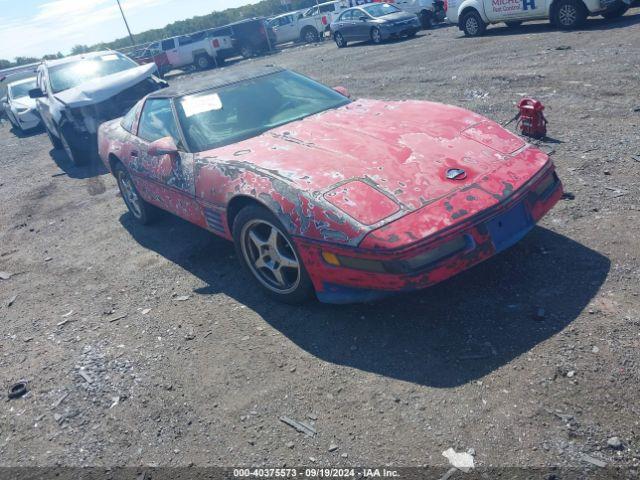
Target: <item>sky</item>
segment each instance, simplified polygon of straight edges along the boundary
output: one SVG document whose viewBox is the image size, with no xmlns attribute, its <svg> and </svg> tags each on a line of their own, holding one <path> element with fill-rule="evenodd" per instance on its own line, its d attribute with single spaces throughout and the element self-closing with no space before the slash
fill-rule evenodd
<svg viewBox="0 0 640 480">
<path fill-rule="evenodd" d="M 27 56 L 40 57 L 46 54 L 61 52 L 66 54 L 76 44 L 90 45 L 126 36 L 127 32 L 115 0 L 0 0 L 0 59 L 12 60 L 18 56 Z M 164 26 L 174 21 L 255 2 L 257 0 L 120 0 L 133 33 Z"/>
</svg>

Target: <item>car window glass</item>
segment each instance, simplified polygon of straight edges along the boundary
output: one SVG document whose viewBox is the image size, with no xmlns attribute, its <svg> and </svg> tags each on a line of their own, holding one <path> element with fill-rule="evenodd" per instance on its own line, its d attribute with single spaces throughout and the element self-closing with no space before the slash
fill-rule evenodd
<svg viewBox="0 0 640 480">
<path fill-rule="evenodd" d="M 137 114 L 142 106 L 142 102 L 138 102 L 123 118 L 121 122 L 121 126 L 129 133 L 133 133 L 133 125 L 137 116 Z"/>
<path fill-rule="evenodd" d="M 178 144 L 179 140 L 178 131 L 173 114 L 170 99 L 149 99 L 145 104 L 140 118 L 138 130 L 138 136 L 144 140 L 151 142 L 169 136 L 173 138 Z"/>
<path fill-rule="evenodd" d="M 334 4 L 332 3 L 328 4 L 322 5 L 321 4 L 319 8 L 321 13 L 326 13 L 333 12 L 334 10 Z"/>
<path fill-rule="evenodd" d="M 339 20 L 342 21 L 348 21 L 352 19 L 353 10 L 348 10 L 342 14 Z"/>
<path fill-rule="evenodd" d="M 163 51 L 170 50 L 174 48 L 174 39 L 170 39 L 166 40 L 163 40 L 162 43 L 162 49 Z"/>
</svg>

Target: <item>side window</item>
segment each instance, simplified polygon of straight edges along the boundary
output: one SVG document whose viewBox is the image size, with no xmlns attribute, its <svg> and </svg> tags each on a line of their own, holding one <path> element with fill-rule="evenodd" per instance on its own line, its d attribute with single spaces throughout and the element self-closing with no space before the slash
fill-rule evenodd
<svg viewBox="0 0 640 480">
<path fill-rule="evenodd" d="M 121 126 L 129 133 L 133 133 L 133 125 L 143 103 L 144 102 L 138 102 L 123 118 L 121 122 Z"/>
<path fill-rule="evenodd" d="M 173 138 L 178 144 L 179 140 L 178 131 L 169 99 L 148 99 L 145 104 L 139 121 L 138 136 L 144 140 L 151 142 L 169 136 Z"/>
<path fill-rule="evenodd" d="M 163 40 L 161 44 L 162 46 L 162 50 L 165 51 L 174 49 L 175 44 L 173 38 L 171 39 Z"/>
<path fill-rule="evenodd" d="M 326 13 L 333 12 L 335 8 L 333 3 L 328 4 L 320 5 L 320 7 L 319 8 L 321 13 Z"/>
<path fill-rule="evenodd" d="M 349 21 L 352 19 L 353 11 L 354 10 L 349 10 L 345 12 L 344 12 L 339 19 L 339 21 Z"/>
</svg>

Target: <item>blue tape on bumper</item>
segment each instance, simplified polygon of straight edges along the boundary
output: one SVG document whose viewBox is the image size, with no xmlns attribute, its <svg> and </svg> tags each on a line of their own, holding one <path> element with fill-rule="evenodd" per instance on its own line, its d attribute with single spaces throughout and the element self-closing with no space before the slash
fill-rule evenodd
<svg viewBox="0 0 640 480">
<path fill-rule="evenodd" d="M 364 303 L 382 299 L 394 294 L 394 292 L 360 289 L 328 283 L 324 283 L 324 290 L 321 292 L 317 292 L 318 300 L 323 303 L 337 304 Z"/>
</svg>

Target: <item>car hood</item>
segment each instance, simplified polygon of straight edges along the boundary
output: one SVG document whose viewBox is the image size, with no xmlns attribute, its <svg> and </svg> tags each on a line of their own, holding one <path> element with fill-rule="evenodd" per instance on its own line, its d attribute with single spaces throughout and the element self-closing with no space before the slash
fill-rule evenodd
<svg viewBox="0 0 640 480">
<path fill-rule="evenodd" d="M 359 100 L 344 107 L 321 113 L 267 132 L 249 140 L 200 154 L 230 161 L 242 161 L 286 180 L 312 197 L 323 198 L 364 225 L 375 225 L 382 220 L 414 211 L 463 188 L 483 182 L 517 152 L 528 145 L 520 138 L 478 114 L 453 106 L 421 101 L 387 102 L 372 100 Z M 446 178 L 452 168 L 465 171 L 456 179 Z M 531 165 L 532 174 L 540 169 L 539 165 Z M 379 213 L 366 213 L 372 209 Z"/>
<path fill-rule="evenodd" d="M 123 91 L 133 86 L 157 72 L 157 67 L 154 63 L 137 67 L 100 78 L 94 79 L 83 83 L 79 86 L 56 93 L 55 97 L 66 105 L 71 108 L 76 108 L 99 103 L 105 101 Z"/>
<path fill-rule="evenodd" d="M 11 100 L 11 106 L 15 108 L 22 108 L 35 109 L 36 107 L 36 100 L 29 97 L 18 97 L 20 98 L 15 98 Z"/>
</svg>

